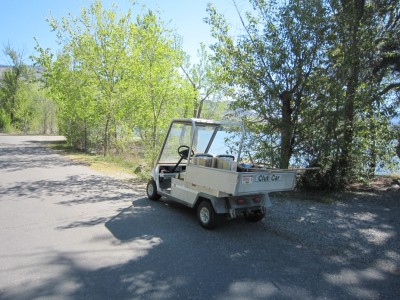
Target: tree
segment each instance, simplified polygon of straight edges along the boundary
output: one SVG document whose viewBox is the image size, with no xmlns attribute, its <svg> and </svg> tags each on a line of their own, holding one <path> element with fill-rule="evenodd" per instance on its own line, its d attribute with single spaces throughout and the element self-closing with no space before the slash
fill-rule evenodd
<svg viewBox="0 0 400 300">
<path fill-rule="evenodd" d="M 246 14 L 246 20 L 240 15 L 245 33 L 237 38 L 236 46 L 233 38 L 229 36 L 229 27 L 223 16 L 218 14 L 213 6 L 209 5 L 208 9 L 209 15 L 208 22 L 212 27 L 212 34 L 219 42 L 212 47 L 216 53 L 216 60 L 223 72 L 219 79 L 231 87 L 232 109 L 247 117 L 250 111 L 254 118 L 247 118 L 248 125 L 256 132 L 260 134 L 257 148 L 270 149 L 266 151 L 258 151 L 259 157 L 268 163 L 283 168 L 287 168 L 298 142 L 300 123 L 303 108 L 307 107 L 309 88 L 312 83 L 310 79 L 316 66 L 320 64 L 322 46 L 324 39 L 325 26 L 324 17 L 325 13 L 324 8 L 319 1 L 289 1 L 287 5 L 281 5 L 276 2 L 254 1 L 252 3 L 256 15 Z"/>
<path fill-rule="evenodd" d="M 400 126 L 398 125 L 396 129 L 397 131 L 397 139 L 398 143 L 396 147 L 396 154 L 399 159 L 400 159 Z"/>
<path fill-rule="evenodd" d="M 395 77 L 384 85 L 380 94 L 383 95 L 394 90 L 398 92 L 400 91 L 400 82 L 399 78 L 400 72 L 400 45 L 398 41 L 400 38 L 400 6 L 397 0 L 378 0 L 371 3 L 377 19 L 379 20 L 376 37 L 374 41 L 378 51 L 374 61 L 374 74 L 383 77 L 388 76 Z M 397 94 L 398 103 L 400 104 L 400 98 Z"/>
<path fill-rule="evenodd" d="M 347 1 L 333 0 L 304 1 L 300 0 L 272 1 L 252 0 L 253 12 L 241 17 L 244 32 L 235 39 L 229 35 L 229 23 L 210 5 L 208 9 L 209 13 L 208 22 L 211 26 L 213 35 L 218 41 L 213 47 L 218 65 L 224 71 L 218 79 L 230 87 L 232 102 L 231 108 L 235 114 L 243 117 L 254 133 L 251 137 L 252 158 L 270 165 L 286 168 L 290 163 L 305 166 L 320 166 L 320 171 L 311 176 L 307 173 L 304 181 L 305 185 L 336 189 L 344 188 L 348 183 L 373 175 L 378 168 L 391 166 L 395 148 L 395 134 L 390 125 L 391 119 L 398 114 L 398 59 L 398 35 L 399 5 L 396 1 L 384 0 L 378 2 L 358 0 Z"/>
<path fill-rule="evenodd" d="M 68 94 L 60 99 L 66 107 L 71 108 L 67 103 L 75 103 L 73 111 L 77 112 L 75 120 L 82 123 L 84 135 L 84 149 L 87 150 L 87 135 L 90 125 L 98 125 L 102 128 L 103 152 L 104 156 L 108 153 L 111 137 L 115 132 L 117 116 L 122 112 L 124 103 L 121 99 L 125 86 L 124 79 L 127 72 L 125 66 L 127 62 L 127 50 L 130 34 L 130 12 L 118 18 L 115 9 L 107 10 L 103 9 L 101 2 L 96 1 L 87 9 L 83 9 L 80 18 L 69 17 L 60 22 L 51 18 L 49 22 L 53 29 L 58 31 L 59 42 L 64 42 L 64 57 L 60 57 L 61 60 L 67 59 L 68 65 L 58 64 L 60 74 L 68 83 L 64 90 L 58 89 L 65 94 L 72 88 L 75 93 Z M 71 100 L 68 95 L 72 95 L 77 98 Z"/>
<path fill-rule="evenodd" d="M 377 8 L 373 2 L 359 1 L 333 1 L 328 1 L 330 14 L 329 32 L 331 33 L 326 41 L 327 68 L 321 71 L 320 77 L 335 78 L 335 80 L 328 81 L 323 92 L 331 97 L 325 100 L 330 104 L 330 111 L 321 123 L 327 126 L 320 140 L 333 140 L 332 147 L 327 147 L 328 152 L 336 154 L 329 158 L 329 163 L 325 164 L 326 176 L 325 182 L 335 188 L 340 188 L 353 181 L 365 177 L 374 175 L 375 171 L 379 164 L 388 164 L 395 148 L 388 148 L 394 138 L 393 132 L 390 128 L 390 121 L 395 115 L 394 102 L 389 98 L 383 96 L 382 91 L 393 78 L 389 78 L 386 70 L 378 74 L 375 70 L 380 58 L 374 53 L 378 53 L 377 42 L 380 38 L 381 30 L 387 15 L 379 17 Z"/>
<path fill-rule="evenodd" d="M 38 95 L 42 93 L 41 88 L 36 79 L 40 77 L 40 70 L 25 64 L 24 59 L 23 51 L 18 52 L 8 44 L 3 51 L 10 58 L 10 66 L 8 66 L 0 79 L 0 129 L 8 131 L 38 132 L 42 132 L 37 125 L 39 119 L 43 117 L 44 109 L 52 107 L 54 105 L 49 100 L 46 106 L 42 106 L 43 102 L 40 100 Z M 54 110 L 51 114 L 54 118 Z M 53 128 L 53 124 L 47 124 Z M 50 118 L 49 109 L 47 112 Z"/>
<path fill-rule="evenodd" d="M 9 116 L 10 125 L 16 125 L 18 119 L 16 115 L 17 113 L 18 107 L 24 99 L 19 98 L 18 94 L 27 76 L 27 68 L 23 61 L 23 52 L 19 53 L 8 44 L 4 49 L 4 54 L 10 58 L 11 62 L 11 67 L 5 71 L 1 79 L 0 83 L 0 87 L 2 96 L 1 107 L 5 113 Z"/>
<path fill-rule="evenodd" d="M 217 68 L 207 52 L 205 44 L 201 43 L 200 48 L 197 53 L 198 55 L 199 62 L 192 65 L 189 62 L 189 57 L 186 57 L 186 62 L 181 68 L 192 86 L 194 97 L 194 105 L 193 118 L 202 118 L 203 109 L 206 103 L 206 114 L 208 111 L 208 115 L 212 115 L 210 111 L 215 110 L 215 106 L 222 100 L 218 99 L 212 99 L 217 95 L 220 90 L 217 83 L 216 76 Z"/>
<path fill-rule="evenodd" d="M 44 134 L 55 134 L 58 132 L 57 123 L 57 118 L 56 116 L 57 108 L 53 100 L 49 98 L 48 91 L 44 88 L 40 82 L 34 82 L 32 88 L 30 91 L 30 96 L 32 97 L 35 115 L 30 125 L 32 131 L 37 133 Z"/>
<path fill-rule="evenodd" d="M 124 14 L 120 14 L 115 6 L 108 10 L 103 8 L 100 1 L 96 1 L 87 9 L 83 9 L 80 17 L 69 16 L 59 21 L 50 18 L 49 23 L 57 34 L 58 42 L 64 47 L 57 56 L 48 49 L 42 49 L 38 44 L 37 48 L 39 55 L 35 58 L 38 64 L 44 67 L 44 80 L 52 96 L 57 102 L 60 118 L 60 129 L 66 136 L 71 145 L 86 150 L 93 149 L 102 151 L 105 156 L 111 150 L 122 149 L 121 140 L 132 141 L 133 129 L 139 130 L 150 162 L 154 159 L 154 152 L 159 146 L 161 134 L 172 117 L 182 116 L 183 112 L 187 110 L 188 100 L 192 98 L 187 81 L 182 79 L 178 71 L 182 57 L 182 51 L 176 45 L 173 34 L 166 27 L 157 15 L 151 11 L 133 21 L 131 10 Z"/>
<path fill-rule="evenodd" d="M 172 118 L 180 117 L 184 116 L 185 112 L 191 109 L 193 105 L 190 100 L 194 97 L 187 81 L 180 76 L 178 69 L 182 62 L 182 51 L 175 47 L 176 43 L 174 35 L 164 26 L 162 22 L 153 12 L 150 11 L 142 17 L 138 17 L 136 23 L 137 29 L 135 38 L 132 47 L 139 50 L 138 56 L 135 60 L 135 64 L 131 66 L 131 84 L 137 86 L 133 96 L 135 100 L 132 106 L 137 116 L 135 123 L 139 129 L 144 143 L 149 160 L 153 162 L 160 146 L 164 131 L 167 127 Z"/>
<path fill-rule="evenodd" d="M 37 49 L 40 55 L 35 58 L 37 64 L 44 68 L 43 77 L 44 84 L 50 97 L 57 103 L 57 108 L 60 133 L 65 135 L 71 146 L 83 150 L 88 150 L 89 142 L 92 137 L 89 131 L 97 125 L 100 126 L 97 115 L 95 111 L 95 103 L 93 95 L 93 91 L 94 86 L 89 76 L 85 76 L 85 71 L 81 71 L 76 67 L 78 63 L 74 61 L 70 54 L 66 51 L 59 53 L 56 60 L 53 60 L 54 56 L 49 49 L 44 50 L 37 45 Z"/>
</svg>

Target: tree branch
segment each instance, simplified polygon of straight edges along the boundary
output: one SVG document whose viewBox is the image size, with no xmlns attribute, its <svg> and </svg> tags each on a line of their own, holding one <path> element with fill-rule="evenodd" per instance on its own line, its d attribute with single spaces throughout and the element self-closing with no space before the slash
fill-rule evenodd
<svg viewBox="0 0 400 300">
<path fill-rule="evenodd" d="M 387 93 L 392 90 L 396 89 L 400 89 L 400 82 L 396 83 L 393 83 L 386 86 L 379 94 L 379 96 L 381 96 Z"/>
</svg>

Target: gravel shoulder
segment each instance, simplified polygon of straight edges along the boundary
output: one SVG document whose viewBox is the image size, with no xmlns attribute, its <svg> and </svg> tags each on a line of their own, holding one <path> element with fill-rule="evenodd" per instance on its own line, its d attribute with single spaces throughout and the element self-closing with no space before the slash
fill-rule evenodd
<svg viewBox="0 0 400 300">
<path fill-rule="evenodd" d="M 384 272 L 388 272 L 394 275 L 400 275 L 400 241 L 399 237 L 400 227 L 399 217 L 400 213 L 400 190 L 387 190 L 385 191 L 365 191 L 355 192 L 345 200 L 327 204 L 298 197 L 284 197 L 283 193 L 271 197 L 273 204 L 263 222 L 268 230 L 298 244 L 297 247 L 306 247 L 321 254 L 332 260 L 346 264 L 357 264 L 368 267 L 375 267 Z"/>
</svg>

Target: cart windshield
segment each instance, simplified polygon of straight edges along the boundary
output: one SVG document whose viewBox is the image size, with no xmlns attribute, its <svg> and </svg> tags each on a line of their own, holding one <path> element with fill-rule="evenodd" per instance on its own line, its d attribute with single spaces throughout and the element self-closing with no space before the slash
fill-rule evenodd
<svg viewBox="0 0 400 300">
<path fill-rule="evenodd" d="M 195 153 L 208 153 L 214 155 L 228 154 L 237 157 L 240 143 L 242 136 L 242 131 L 240 127 L 236 126 L 216 124 L 198 124 L 194 127 L 190 124 L 176 122 L 178 123 L 173 123 L 168 133 L 160 158 L 159 163 L 175 163 L 179 160 L 179 156 L 177 150 L 180 146 L 185 145 L 190 146 L 192 143 L 192 151 Z"/>
</svg>

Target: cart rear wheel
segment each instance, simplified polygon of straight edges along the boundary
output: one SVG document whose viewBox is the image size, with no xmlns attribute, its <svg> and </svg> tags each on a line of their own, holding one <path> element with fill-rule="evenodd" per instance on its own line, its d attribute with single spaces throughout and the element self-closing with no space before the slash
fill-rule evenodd
<svg viewBox="0 0 400 300">
<path fill-rule="evenodd" d="M 216 213 L 215 213 L 213 208 L 210 202 L 203 200 L 199 205 L 197 209 L 197 215 L 199 222 L 201 226 L 207 229 L 211 229 L 215 228 L 217 219 Z"/>
<path fill-rule="evenodd" d="M 247 221 L 252 222 L 258 222 L 262 220 L 264 217 L 265 215 L 266 214 L 260 211 L 250 215 L 246 215 L 245 217 Z"/>
<path fill-rule="evenodd" d="M 146 190 L 148 198 L 151 200 L 158 200 L 162 197 L 158 194 L 157 193 L 157 187 L 156 183 L 153 179 L 148 182 Z"/>
</svg>

